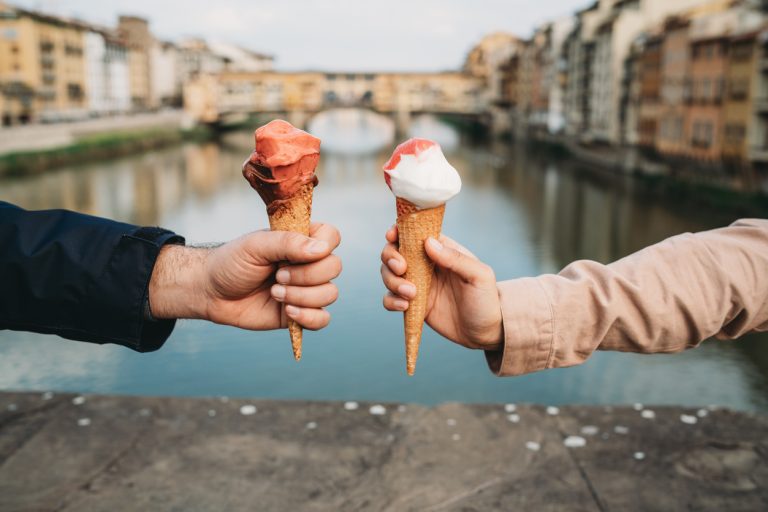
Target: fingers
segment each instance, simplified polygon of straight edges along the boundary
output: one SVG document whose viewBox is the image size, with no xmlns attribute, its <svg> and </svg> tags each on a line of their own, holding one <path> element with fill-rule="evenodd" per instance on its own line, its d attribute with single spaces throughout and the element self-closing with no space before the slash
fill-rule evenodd
<svg viewBox="0 0 768 512">
<path fill-rule="evenodd" d="M 416 295 L 416 288 L 414 284 L 395 274 L 385 265 L 381 265 L 381 271 L 382 279 L 387 289 L 394 294 L 399 296 L 401 298 L 408 300 L 413 299 Z"/>
<path fill-rule="evenodd" d="M 398 238 L 398 234 L 397 225 L 395 224 L 389 228 L 385 234 L 385 237 L 387 241 L 393 244 L 397 243 Z"/>
<path fill-rule="evenodd" d="M 391 271 L 397 275 L 402 275 L 405 273 L 407 266 L 406 262 L 404 258 L 393 244 L 387 244 L 384 248 L 381 255 L 381 260 Z"/>
<path fill-rule="evenodd" d="M 384 308 L 390 311 L 404 311 L 408 309 L 409 305 L 408 301 L 397 296 L 391 293 L 389 293 L 384 296 L 383 302 Z"/>
<path fill-rule="evenodd" d="M 303 327 L 310 330 L 318 330 L 327 326 L 330 321 L 330 314 L 326 311 L 322 309 L 316 309 L 293 306 L 294 305 L 286 305 L 285 310 L 287 316 L 298 323 Z"/>
<path fill-rule="evenodd" d="M 310 237 L 317 240 L 321 240 L 327 242 L 331 248 L 331 252 L 337 248 L 341 241 L 341 235 L 337 228 L 329 224 L 315 222 L 310 225 Z"/>
<path fill-rule="evenodd" d="M 272 285 L 270 292 L 273 298 L 279 302 L 283 302 L 291 305 L 312 308 L 319 308 L 327 306 L 335 302 L 338 297 L 338 289 L 333 283 L 328 283 L 317 286 L 304 287 L 294 286 L 286 286 L 279 284 Z"/>
<path fill-rule="evenodd" d="M 302 286 L 313 286 L 326 283 L 334 279 L 340 275 L 342 268 L 341 259 L 335 255 L 330 255 L 318 261 L 310 263 L 284 266 L 276 272 L 276 279 L 277 283 L 285 285 Z"/>
<path fill-rule="evenodd" d="M 332 226 L 325 224 L 312 224 L 310 231 L 314 237 L 308 237 L 298 233 L 279 231 L 260 231 L 246 235 L 243 239 L 244 246 L 249 255 L 261 264 L 268 264 L 286 261 L 297 263 L 306 263 L 320 260 L 330 254 L 338 245 L 340 241 L 339 232 Z"/>
<path fill-rule="evenodd" d="M 486 265 L 469 253 L 462 251 L 460 246 L 449 239 L 444 239 L 444 244 L 431 237 L 425 242 L 425 250 L 430 259 L 432 259 L 438 267 L 452 271 L 465 281 L 474 284 L 490 280 L 495 280 L 493 271 Z"/>
</svg>

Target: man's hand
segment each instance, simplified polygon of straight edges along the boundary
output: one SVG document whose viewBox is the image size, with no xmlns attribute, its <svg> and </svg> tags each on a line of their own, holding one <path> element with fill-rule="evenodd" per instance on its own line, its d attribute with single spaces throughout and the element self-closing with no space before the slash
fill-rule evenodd
<svg viewBox="0 0 768 512">
<path fill-rule="evenodd" d="M 501 348 L 503 333 L 501 307 L 494 272 L 490 267 L 480 261 L 466 249 L 448 237 L 441 236 L 439 241 L 430 237 L 425 244 L 426 254 L 436 264 L 427 306 L 426 322 L 441 335 L 468 348 L 491 350 Z M 407 266 L 405 260 L 396 247 L 398 236 L 397 229 L 394 225 L 386 234 L 388 243 L 381 253 L 382 264 L 381 271 L 383 281 L 390 293 L 386 294 L 383 301 L 385 308 L 391 311 L 405 311 L 416 292 L 415 285 L 403 279 Z"/>
<path fill-rule="evenodd" d="M 149 286 L 151 313 L 155 318 L 198 318 L 251 330 L 265 330 L 287 327 L 286 315 L 307 329 L 316 330 L 324 327 L 330 322 L 330 314 L 322 308 L 336 301 L 339 292 L 331 281 L 341 273 L 341 260 L 331 252 L 340 244 L 340 233 L 331 225 L 312 223 L 309 237 L 294 233 L 275 231 L 261 231 L 252 233 L 215 248 L 196 248 L 176 246 L 167 246 L 162 249 L 155 266 Z M 286 266 L 278 268 L 278 264 L 286 262 Z"/>
</svg>

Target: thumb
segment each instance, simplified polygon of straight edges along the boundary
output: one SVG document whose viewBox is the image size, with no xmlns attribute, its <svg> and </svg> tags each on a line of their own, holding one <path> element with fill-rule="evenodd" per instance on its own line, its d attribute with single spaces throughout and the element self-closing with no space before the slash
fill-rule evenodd
<svg viewBox="0 0 768 512">
<path fill-rule="evenodd" d="M 438 267 L 448 270 L 456 274 L 465 281 L 471 283 L 475 283 L 486 278 L 489 268 L 479 260 L 454 248 L 446 246 L 434 238 L 430 237 L 425 241 L 425 249 L 428 256 Z"/>
<path fill-rule="evenodd" d="M 325 241 L 311 238 L 298 233 L 283 231 L 260 231 L 246 236 L 245 247 L 248 253 L 260 263 L 265 264 L 271 264 L 286 261 L 293 263 L 303 263 L 317 261 L 329 255 L 331 251 L 330 245 Z"/>
</svg>

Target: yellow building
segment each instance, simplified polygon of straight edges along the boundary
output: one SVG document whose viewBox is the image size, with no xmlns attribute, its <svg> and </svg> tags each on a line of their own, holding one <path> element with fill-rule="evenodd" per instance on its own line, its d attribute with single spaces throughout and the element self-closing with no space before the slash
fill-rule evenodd
<svg viewBox="0 0 768 512">
<path fill-rule="evenodd" d="M 13 7 L 0 2 L 0 112 L 3 124 L 22 123 L 34 120 L 52 120 L 81 117 L 86 114 L 86 99 L 84 43 L 85 26 L 78 22 Z"/>
<path fill-rule="evenodd" d="M 149 22 L 144 18 L 132 16 L 120 16 L 118 23 L 118 32 L 124 44 L 128 47 L 128 64 L 130 80 L 130 93 L 133 107 L 137 109 L 147 109 L 155 106 L 151 84 L 151 60 L 150 53 L 155 41 L 149 29 Z"/>
</svg>

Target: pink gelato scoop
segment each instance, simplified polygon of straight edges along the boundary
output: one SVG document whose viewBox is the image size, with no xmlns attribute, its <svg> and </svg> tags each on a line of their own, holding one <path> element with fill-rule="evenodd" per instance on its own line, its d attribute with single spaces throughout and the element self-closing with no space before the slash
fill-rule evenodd
<svg viewBox="0 0 768 512">
<path fill-rule="evenodd" d="M 275 120 L 255 130 L 255 149 L 243 166 L 243 174 L 250 184 L 260 195 L 270 210 L 274 203 L 292 197 L 306 184 L 311 183 L 316 186 L 318 182 L 315 171 L 319 158 L 321 140 L 283 120 Z"/>
</svg>

